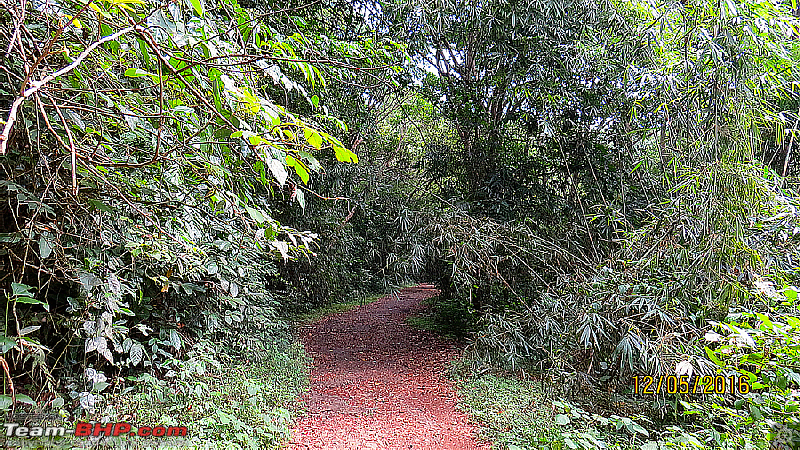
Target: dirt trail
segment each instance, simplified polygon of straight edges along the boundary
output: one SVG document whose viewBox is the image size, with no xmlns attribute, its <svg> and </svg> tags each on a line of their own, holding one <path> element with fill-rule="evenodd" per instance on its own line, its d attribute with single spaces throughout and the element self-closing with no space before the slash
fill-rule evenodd
<svg viewBox="0 0 800 450">
<path fill-rule="evenodd" d="M 457 356 L 458 350 L 456 346 L 429 333 L 412 328 L 405 323 L 406 317 L 423 309 L 420 301 L 437 293 L 432 285 L 421 285 L 399 291 L 399 299 L 389 296 L 347 312 L 330 316 L 314 323 L 304 331 L 304 344 L 314 359 L 309 392 L 302 398 L 309 414 L 299 419 L 290 449 L 490 449 L 490 444 L 480 443 L 474 438 L 475 427 L 469 424 L 467 416 L 456 409 L 456 397 L 451 385 L 443 374 L 451 360 Z"/>
</svg>

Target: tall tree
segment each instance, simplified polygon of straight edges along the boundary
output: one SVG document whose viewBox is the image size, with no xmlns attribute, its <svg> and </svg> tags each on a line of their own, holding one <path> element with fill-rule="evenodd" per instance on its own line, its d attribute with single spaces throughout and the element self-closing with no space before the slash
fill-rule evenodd
<svg viewBox="0 0 800 450">
<path fill-rule="evenodd" d="M 576 131 L 576 126 L 587 132 L 591 123 L 608 112 L 598 111 L 598 89 L 610 94 L 609 84 L 615 77 L 608 74 L 609 64 L 586 51 L 586 40 L 596 37 L 586 32 L 593 26 L 604 27 L 608 30 L 622 27 L 625 22 L 608 18 L 603 3 L 579 1 L 559 2 L 532 2 L 508 0 L 473 0 L 475 1 L 393 2 L 387 8 L 395 30 L 409 40 L 416 67 L 422 73 L 429 73 L 424 82 L 428 96 L 455 125 L 459 137 L 461 154 L 454 169 L 462 175 L 470 199 L 478 201 L 518 196 L 519 192 L 505 188 L 524 179 L 527 174 L 504 175 L 504 171 L 530 159 L 538 151 L 549 152 L 563 163 L 560 171 L 568 171 L 568 163 L 553 144 L 553 138 Z M 552 171 L 552 167 L 542 167 L 540 163 L 536 171 Z"/>
</svg>

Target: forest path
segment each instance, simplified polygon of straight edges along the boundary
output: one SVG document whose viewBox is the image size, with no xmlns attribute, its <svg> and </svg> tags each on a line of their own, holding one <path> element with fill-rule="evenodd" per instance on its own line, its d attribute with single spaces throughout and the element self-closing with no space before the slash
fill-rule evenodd
<svg viewBox="0 0 800 450">
<path fill-rule="evenodd" d="M 302 397 L 308 413 L 297 422 L 290 449 L 490 449 L 490 444 L 480 443 L 473 437 L 476 427 L 470 424 L 466 415 L 456 409 L 456 395 L 451 384 L 443 375 L 450 361 L 457 357 L 459 349 L 454 343 L 405 324 L 406 317 L 424 309 L 421 301 L 439 293 L 431 284 L 402 289 L 397 297 L 389 296 L 342 313 L 329 316 L 311 324 L 303 330 L 303 340 L 307 350 L 313 357 L 310 390 Z"/>
</svg>

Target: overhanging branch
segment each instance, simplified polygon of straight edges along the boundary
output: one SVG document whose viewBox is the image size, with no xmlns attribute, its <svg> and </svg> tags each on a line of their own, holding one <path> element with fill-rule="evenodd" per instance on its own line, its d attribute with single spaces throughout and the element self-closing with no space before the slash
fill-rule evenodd
<svg viewBox="0 0 800 450">
<path fill-rule="evenodd" d="M 130 26 L 115 33 L 102 38 L 92 44 L 88 47 L 70 64 L 38 81 L 30 82 L 31 87 L 23 91 L 21 95 L 16 98 L 11 107 L 7 121 L 0 136 L 0 156 L 5 155 L 7 150 L 7 144 L 10 133 L 16 120 L 17 111 L 24 101 L 32 95 L 39 91 L 44 85 L 58 77 L 71 71 L 81 64 L 84 59 L 96 48 L 106 42 L 112 41 L 134 30 L 136 26 Z"/>
</svg>

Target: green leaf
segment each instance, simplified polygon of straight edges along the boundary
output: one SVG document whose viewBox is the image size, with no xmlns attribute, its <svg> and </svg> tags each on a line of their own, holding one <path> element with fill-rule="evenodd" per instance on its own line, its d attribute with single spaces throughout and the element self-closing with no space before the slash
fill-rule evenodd
<svg viewBox="0 0 800 450">
<path fill-rule="evenodd" d="M 298 176 L 300 177 L 304 184 L 307 184 L 309 180 L 309 174 L 302 162 L 299 161 L 292 156 L 287 154 L 286 161 L 288 166 L 293 167 Z"/>
<path fill-rule="evenodd" d="M 35 326 L 28 326 L 19 331 L 19 336 L 24 336 L 33 332 L 42 327 L 38 325 Z"/>
<path fill-rule="evenodd" d="M 246 137 L 251 145 L 256 146 L 262 143 L 266 143 L 267 141 L 259 136 L 255 134 L 250 134 Z"/>
<path fill-rule="evenodd" d="M 142 60 L 145 64 L 146 65 L 150 65 L 150 56 L 147 43 L 143 40 L 142 39 L 138 39 L 138 45 L 140 52 L 142 56 Z"/>
<path fill-rule="evenodd" d="M 321 135 L 317 131 L 306 128 L 304 132 L 305 137 L 309 144 L 318 150 L 321 149 L 322 143 L 322 139 Z"/>
<path fill-rule="evenodd" d="M 182 339 L 179 333 L 175 329 L 171 329 L 173 330 L 170 330 L 170 336 L 169 338 L 170 344 L 174 349 L 179 350 L 182 348 Z"/>
<path fill-rule="evenodd" d="M 249 89 L 245 88 L 241 88 L 243 95 L 241 99 L 246 105 L 246 110 L 252 114 L 258 113 L 261 108 L 261 104 L 260 100 L 251 93 Z M 191 1 L 197 1 L 193 0 Z"/>
<path fill-rule="evenodd" d="M 16 397 L 16 401 L 22 403 L 30 405 L 36 405 L 36 403 L 32 398 L 27 395 L 23 394 L 17 394 Z"/>
<path fill-rule="evenodd" d="M 721 367 L 725 367 L 725 363 L 724 363 L 718 358 L 717 357 L 713 350 L 706 346 L 705 351 L 710 360 L 714 362 L 716 364 Z"/>
<path fill-rule="evenodd" d="M 49 304 L 46 303 L 27 296 L 20 296 L 22 297 L 18 297 L 14 300 L 18 303 L 37 305 L 41 305 L 43 306 L 45 310 L 49 311 L 50 309 Z"/>
<path fill-rule="evenodd" d="M 787 288 L 783 290 L 783 292 L 787 299 L 793 302 L 797 301 L 798 295 L 798 293 L 797 289 L 792 286 Z"/>
<path fill-rule="evenodd" d="M 314 106 L 317 107 L 319 106 L 319 98 L 317 95 L 313 95 L 311 98 L 311 101 Z"/>
<path fill-rule="evenodd" d="M 742 361 L 751 362 L 749 363 L 757 364 L 761 362 L 764 358 L 764 356 L 762 352 L 756 352 L 748 354 L 743 358 L 742 357 Z"/>
<path fill-rule="evenodd" d="M 143 360 L 144 354 L 144 348 L 141 344 L 135 343 L 131 348 L 129 352 L 129 361 L 131 366 L 135 366 L 139 364 Z"/>
<path fill-rule="evenodd" d="M 760 410 L 756 405 L 750 404 L 749 407 L 750 413 L 754 420 L 758 421 L 762 420 L 763 416 Z"/>
<path fill-rule="evenodd" d="M 3 335 L 0 335 L 0 354 L 5 354 L 9 350 L 17 346 L 16 340 L 15 340 Z"/>
<path fill-rule="evenodd" d="M 761 322 L 769 329 L 773 329 L 773 324 L 769 318 L 769 317 L 764 314 L 760 313 L 756 313 L 756 315 Z"/>
<path fill-rule="evenodd" d="M 135 78 L 146 76 L 152 77 L 153 76 L 157 76 L 156 74 L 137 68 L 128 68 L 124 73 L 125 76 Z"/>
<path fill-rule="evenodd" d="M 348 149 L 342 147 L 336 146 L 334 147 L 336 158 L 341 162 L 348 162 L 357 163 L 358 159 L 357 155 Z"/>
<path fill-rule="evenodd" d="M 219 272 L 219 268 L 215 260 L 211 259 L 209 259 L 207 263 L 205 265 L 206 271 L 207 269 L 208 274 L 213 275 Z"/>
<path fill-rule="evenodd" d="M 11 283 L 13 296 L 30 296 L 35 295 L 31 291 L 32 287 L 28 285 L 19 283 Z"/>
<path fill-rule="evenodd" d="M 318 172 L 322 170 L 322 166 L 314 156 L 307 152 L 303 151 L 299 151 L 298 154 L 302 158 L 309 169 L 314 172 Z"/>
<path fill-rule="evenodd" d="M 267 164 L 270 170 L 277 180 L 282 187 L 284 185 L 288 177 L 288 173 L 285 168 L 284 164 L 276 159 L 271 158 L 267 160 Z"/>
<path fill-rule="evenodd" d="M 200 0 L 190 0 L 190 4 L 194 9 L 198 16 L 202 16 L 204 13 L 204 9 L 202 4 Z"/>
<path fill-rule="evenodd" d="M 649 436 L 649 432 L 644 428 L 635 422 L 631 421 L 630 422 L 626 422 L 625 425 L 627 430 L 633 433 L 637 433 L 641 434 L 645 436 Z"/>
<path fill-rule="evenodd" d="M 246 207 L 246 209 L 251 218 L 258 223 L 261 224 L 267 221 L 266 217 L 258 210 L 254 208 L 248 207 Z"/>
<path fill-rule="evenodd" d="M 112 212 L 113 210 L 112 208 L 101 201 L 93 199 L 89 199 L 88 201 L 91 206 L 96 209 L 100 211 L 107 212 Z"/>
<path fill-rule="evenodd" d="M 304 194 L 302 190 L 298 188 L 295 192 L 296 198 L 302 209 L 305 209 L 305 203 L 306 205 Z"/>
<path fill-rule="evenodd" d="M 133 78 L 146 77 L 144 76 L 150 77 L 153 83 L 159 83 L 160 77 L 156 74 L 142 69 L 136 68 L 128 68 L 124 73 L 125 76 Z"/>
<path fill-rule="evenodd" d="M 21 233 L 0 233 L 0 242 L 11 243 L 16 243 L 20 241 L 21 239 Z"/>
<path fill-rule="evenodd" d="M 46 259 L 51 255 L 53 247 L 45 232 L 40 237 L 38 244 L 39 244 L 39 257 L 42 259 Z"/>
</svg>

